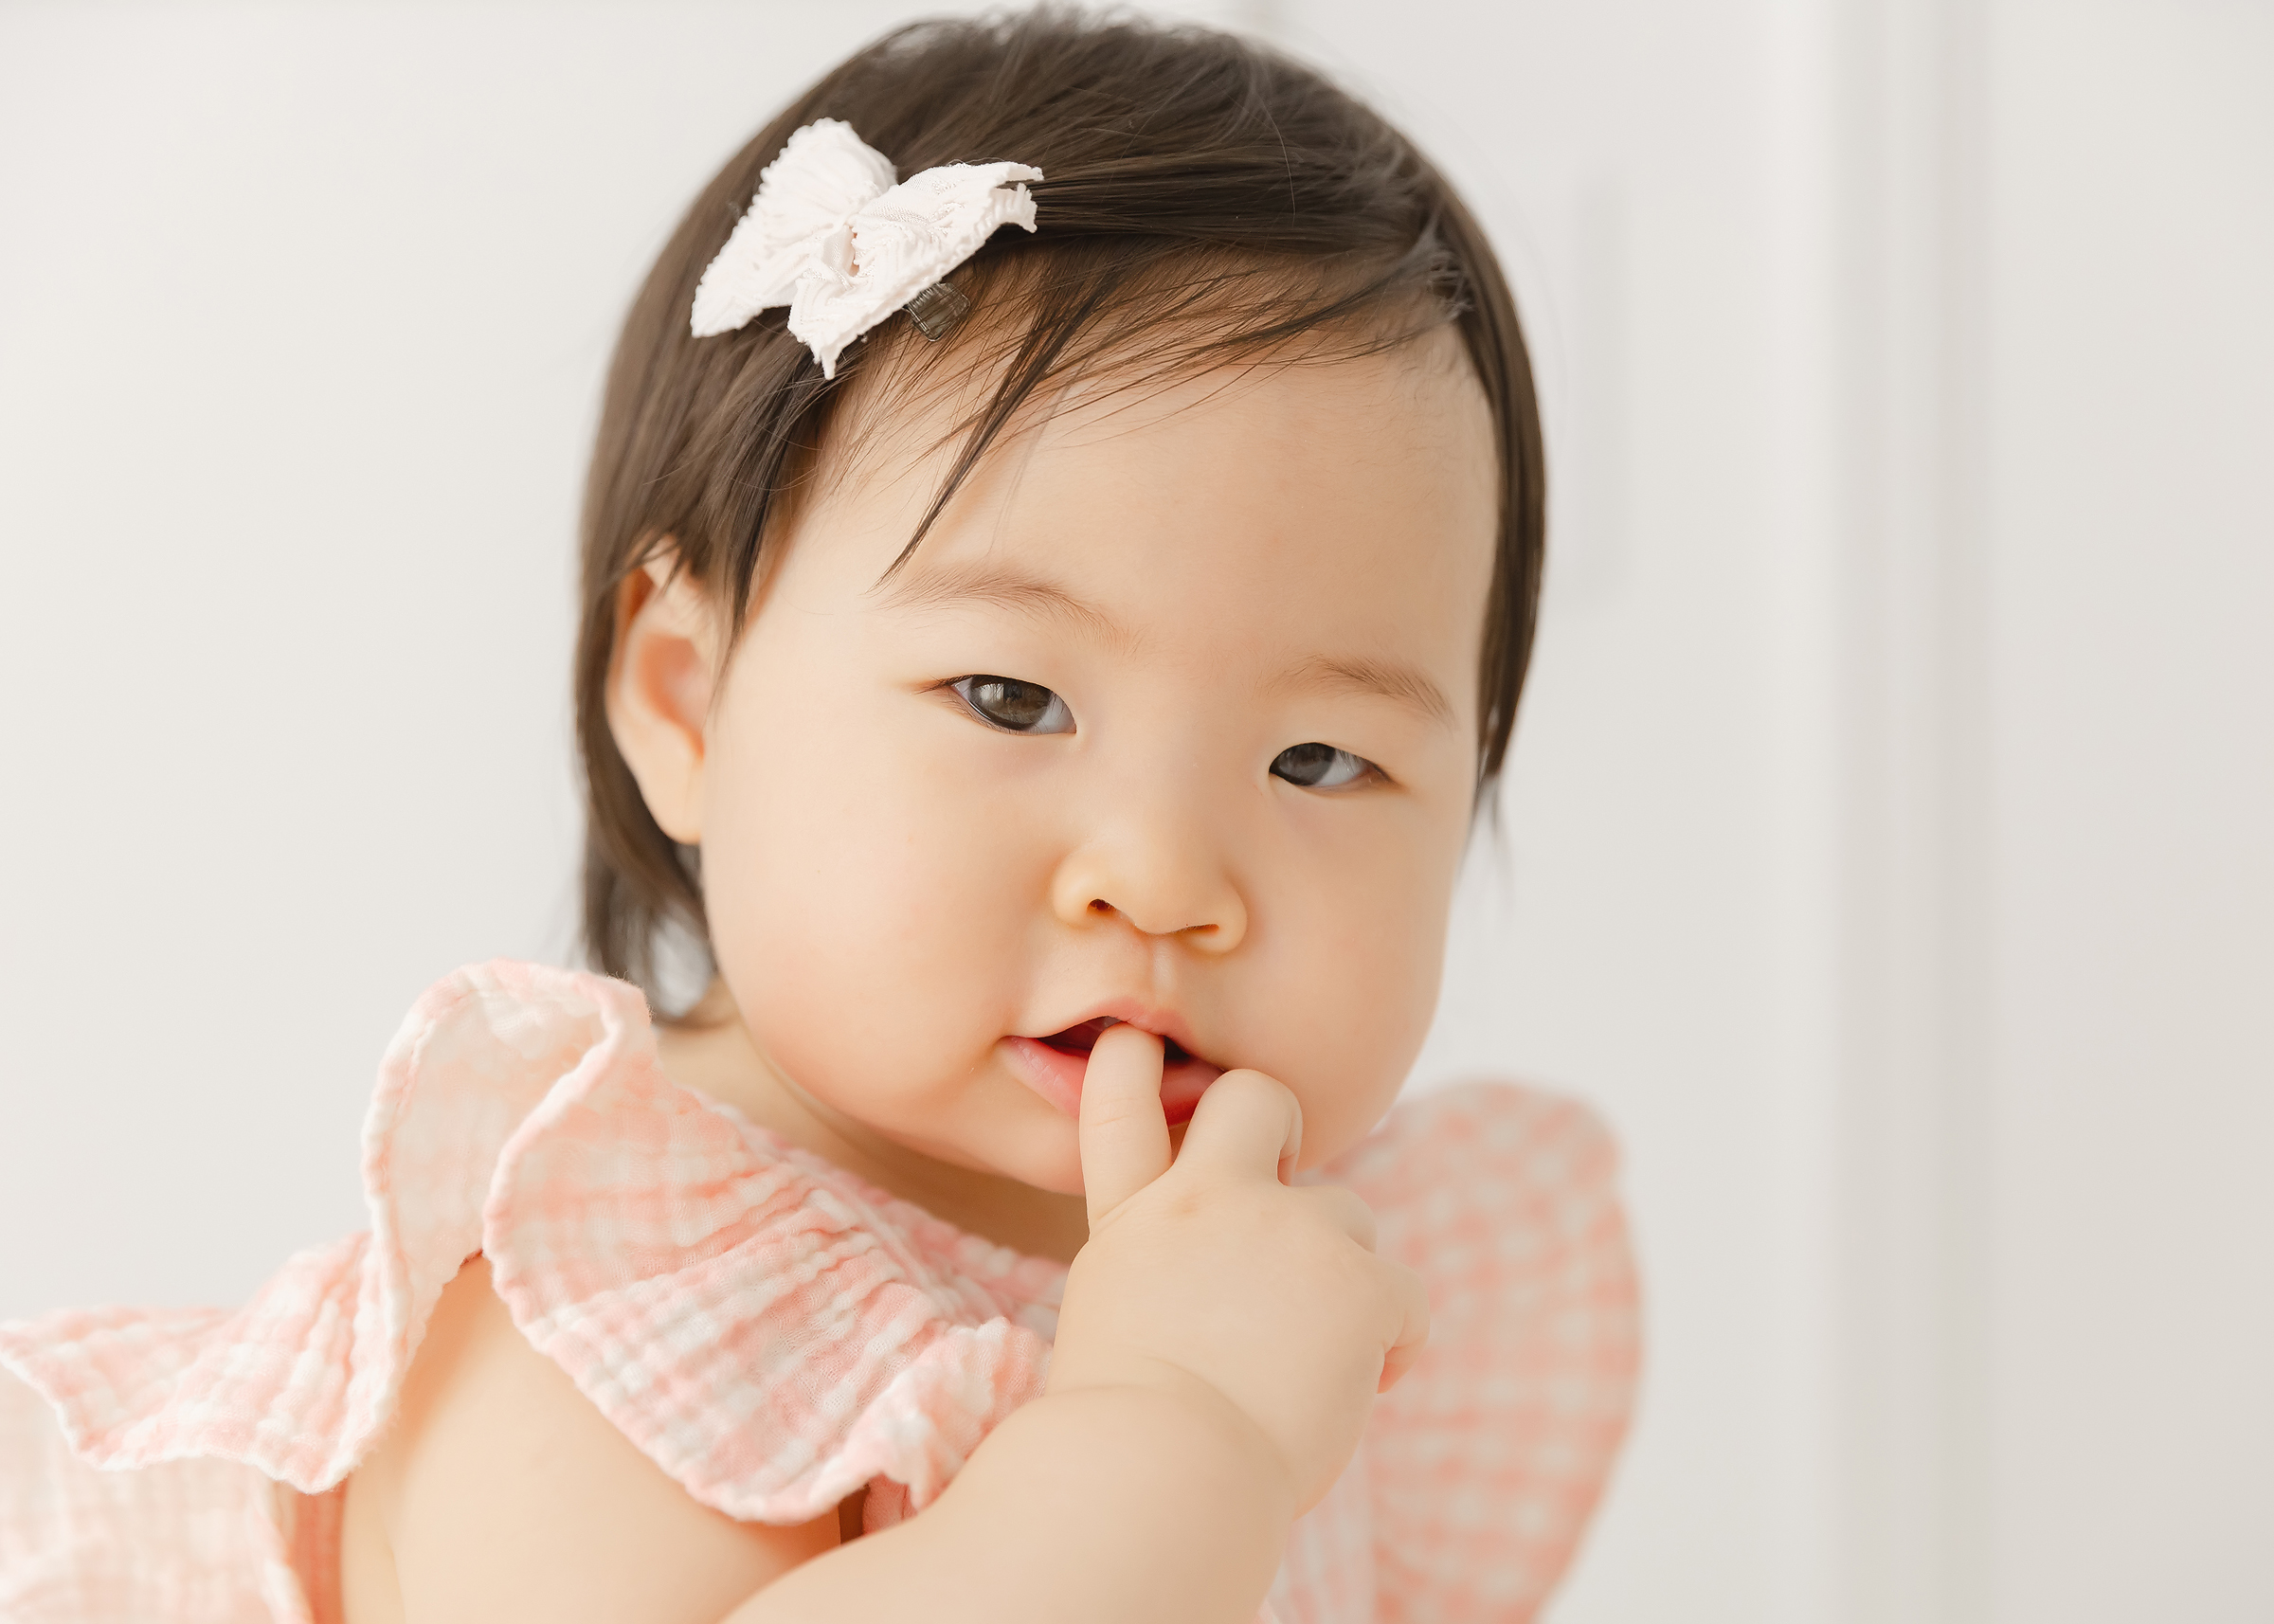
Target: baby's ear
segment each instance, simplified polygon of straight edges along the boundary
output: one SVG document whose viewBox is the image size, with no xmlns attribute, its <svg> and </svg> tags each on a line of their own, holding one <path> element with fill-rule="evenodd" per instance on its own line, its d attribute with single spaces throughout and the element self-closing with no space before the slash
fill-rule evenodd
<svg viewBox="0 0 2274 1624">
<path fill-rule="evenodd" d="M 606 689 L 606 712 L 612 734 L 658 825 L 673 839 L 688 845 L 700 843 L 707 724 L 717 670 L 718 628 L 712 599 L 677 563 L 677 554 L 665 549 L 623 582 L 617 606 L 617 635 Z"/>
</svg>

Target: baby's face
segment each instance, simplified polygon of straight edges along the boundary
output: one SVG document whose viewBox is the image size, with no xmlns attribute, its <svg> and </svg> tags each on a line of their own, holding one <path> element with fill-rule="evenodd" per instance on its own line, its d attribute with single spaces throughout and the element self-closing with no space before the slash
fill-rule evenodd
<svg viewBox="0 0 2274 1624">
<path fill-rule="evenodd" d="M 1075 1116 L 1088 1043 L 1109 1020 L 1134 1021 L 1169 1040 L 1164 1104 L 1179 1122 L 1220 1070 L 1252 1067 L 1281 1080 L 1303 1103 L 1307 1165 L 1344 1150 L 1375 1122 L 1397 1091 L 1433 1017 L 1451 893 L 1470 825 L 1477 751 L 1477 676 L 1497 517 L 1489 414 L 1449 333 L 1396 355 L 1198 381 L 1098 406 L 1074 405 L 987 461 L 901 570 L 888 578 L 945 466 L 878 448 L 807 507 L 756 607 L 709 711 L 694 803 L 713 942 L 721 974 L 762 1053 L 805 1094 L 908 1151 L 1068 1195 L 1080 1191 Z M 928 445 L 948 424 L 894 424 L 893 445 Z"/>
</svg>

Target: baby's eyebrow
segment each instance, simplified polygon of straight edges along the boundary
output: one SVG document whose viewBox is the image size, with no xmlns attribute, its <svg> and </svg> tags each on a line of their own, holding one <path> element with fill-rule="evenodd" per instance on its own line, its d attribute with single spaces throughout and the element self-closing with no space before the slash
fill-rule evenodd
<svg viewBox="0 0 2274 1624">
<path fill-rule="evenodd" d="M 1393 699 L 1441 726 L 1452 727 L 1455 719 L 1453 710 L 1442 689 L 1425 674 L 1414 667 L 1390 659 L 1318 656 L 1302 662 L 1280 677 L 1274 687 L 1368 694 Z"/>
<path fill-rule="evenodd" d="M 888 583 L 881 601 L 890 608 L 932 609 L 969 604 L 984 604 L 1070 625 L 1110 643 L 1127 644 L 1129 636 L 1107 612 L 1049 580 L 997 566 L 966 565 L 899 575 Z"/>
</svg>

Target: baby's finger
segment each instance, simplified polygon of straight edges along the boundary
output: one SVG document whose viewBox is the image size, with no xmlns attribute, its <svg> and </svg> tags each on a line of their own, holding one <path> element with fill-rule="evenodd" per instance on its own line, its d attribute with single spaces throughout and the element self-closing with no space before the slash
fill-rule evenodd
<svg viewBox="0 0 2274 1624">
<path fill-rule="evenodd" d="M 1085 1075 L 1079 1109 L 1079 1146 L 1089 1218 L 1092 1225 L 1167 1169 L 1171 1160 L 1169 1135 L 1161 1100 L 1164 1050 L 1160 1038 L 1124 1022 L 1109 1028 L 1096 1038 Z"/>
<path fill-rule="evenodd" d="M 1261 1173 L 1285 1179 L 1291 1171 L 1301 1146 L 1302 1112 L 1294 1094 L 1275 1080 L 1252 1069 L 1228 1072 L 1210 1085 L 1200 1098 L 1179 1153 L 1179 1164 L 1229 1177 Z"/>
<path fill-rule="evenodd" d="M 1386 1264 L 1397 1330 L 1385 1353 L 1382 1370 L 1378 1382 L 1378 1393 L 1387 1392 L 1413 1367 L 1426 1348 L 1430 1328 L 1430 1308 L 1426 1286 L 1417 1272 L 1402 1265 Z"/>
</svg>

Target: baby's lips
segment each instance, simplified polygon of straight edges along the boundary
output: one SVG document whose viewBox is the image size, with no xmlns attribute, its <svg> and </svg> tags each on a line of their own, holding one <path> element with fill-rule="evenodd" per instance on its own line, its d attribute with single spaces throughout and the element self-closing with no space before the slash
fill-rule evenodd
<svg viewBox="0 0 2274 1624">
<path fill-rule="evenodd" d="M 1163 1046 L 1164 1058 L 1160 1096 L 1164 1116 L 1170 1127 L 1181 1125 L 1191 1118 L 1202 1094 L 1225 1069 L 1192 1054 L 1173 1038 L 1155 1032 Z M 1111 1017 L 1099 1018 L 1099 1036 L 1111 1026 L 1137 1023 Z"/>
<path fill-rule="evenodd" d="M 1068 1029 L 1069 1034 L 1087 1033 L 1090 1048 L 1093 1052 L 1098 1039 L 1102 1038 L 1106 1032 L 1116 1026 L 1128 1024 L 1122 1018 L 1111 1016 L 1102 1016 L 1080 1023 L 1076 1027 Z"/>
<path fill-rule="evenodd" d="M 1096 1049 L 1096 1038 L 1115 1025 L 1139 1024 L 1117 1018 L 1093 1018 L 1043 1038 L 1010 1034 L 1003 1041 L 1013 1072 L 1039 1095 L 1069 1116 L 1079 1118 L 1082 1088 Z M 1172 1125 L 1188 1120 L 1206 1087 L 1223 1073 L 1221 1068 L 1189 1054 L 1165 1038 L 1160 1096 L 1164 1113 Z M 1078 1048 L 1067 1040 L 1084 1027 L 1091 1027 L 1089 1046 Z"/>
<path fill-rule="evenodd" d="M 1195 1056 L 1190 1048 L 1176 1033 L 1143 1019 L 1106 1014 L 1090 1018 L 1037 1039 L 1062 1053 L 1083 1056 L 1092 1051 L 1107 1032 L 1117 1026 L 1133 1025 L 1157 1037 L 1164 1044 L 1164 1063 L 1172 1065 Z"/>
</svg>

